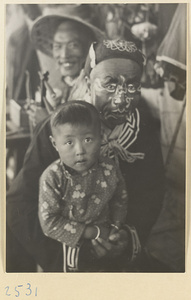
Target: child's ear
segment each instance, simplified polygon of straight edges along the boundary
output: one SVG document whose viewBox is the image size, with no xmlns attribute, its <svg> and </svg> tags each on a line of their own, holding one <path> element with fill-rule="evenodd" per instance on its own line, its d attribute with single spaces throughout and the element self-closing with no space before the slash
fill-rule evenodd
<svg viewBox="0 0 191 300">
<path fill-rule="evenodd" d="M 53 146 L 56 150 L 57 151 L 59 150 L 57 149 L 55 141 L 53 137 L 51 136 L 49 136 L 49 138 Z"/>
</svg>

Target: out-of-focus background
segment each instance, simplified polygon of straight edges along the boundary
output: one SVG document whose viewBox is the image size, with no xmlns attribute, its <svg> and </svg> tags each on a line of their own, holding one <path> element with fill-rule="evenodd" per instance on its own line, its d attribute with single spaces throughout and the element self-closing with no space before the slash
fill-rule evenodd
<svg viewBox="0 0 191 300">
<path fill-rule="evenodd" d="M 151 254 L 160 261 L 165 263 L 174 272 L 183 272 L 185 265 L 185 162 L 186 136 L 186 115 L 185 111 L 186 101 L 186 52 L 187 4 L 91 4 L 95 13 L 97 25 L 106 35 L 110 39 L 122 38 L 134 41 L 142 50 L 146 57 L 146 65 L 144 69 L 142 80 L 142 94 L 150 107 L 152 113 L 159 125 L 158 133 L 160 138 L 164 162 L 166 170 L 166 195 L 162 211 L 148 241 L 148 248 Z M 44 14 L 47 9 L 51 10 L 57 9 L 59 5 L 43 4 L 6 4 L 6 11 L 6 131 L 6 186 L 8 190 L 13 180 L 22 166 L 23 158 L 32 136 L 32 129 L 26 112 L 27 104 L 38 97 L 39 89 L 41 83 L 37 72 L 51 70 L 49 77 L 49 83 L 56 88 L 58 81 L 59 75 L 52 59 L 34 48 L 30 39 L 30 27 L 33 20 Z"/>
</svg>

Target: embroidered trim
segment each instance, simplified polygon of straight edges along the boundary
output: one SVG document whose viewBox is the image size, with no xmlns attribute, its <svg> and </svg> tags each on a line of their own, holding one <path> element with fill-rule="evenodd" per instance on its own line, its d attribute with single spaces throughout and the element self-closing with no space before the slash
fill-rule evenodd
<svg viewBox="0 0 191 300">
<path fill-rule="evenodd" d="M 135 111 L 136 112 L 131 115 L 131 118 L 129 118 L 124 126 L 123 130 L 121 134 L 118 139 L 120 144 L 126 149 L 127 149 L 131 146 L 130 145 L 134 143 L 134 142 L 137 138 L 138 134 L 140 130 L 140 115 L 138 110 L 136 108 Z"/>
<path fill-rule="evenodd" d="M 106 47 L 107 48 L 108 48 L 112 50 L 126 51 L 131 53 L 134 52 L 138 51 L 138 49 L 134 43 L 132 42 L 127 41 L 123 40 L 104 40 L 103 43 Z"/>
<path fill-rule="evenodd" d="M 78 267 L 79 253 L 80 248 L 78 247 L 73 247 L 67 246 L 64 242 L 63 245 L 63 271 L 64 273 L 69 272 L 74 272 L 78 271 Z"/>
<path fill-rule="evenodd" d="M 139 152 L 133 153 L 128 151 L 127 149 L 134 143 L 137 138 L 140 128 L 140 116 L 139 112 L 136 108 L 134 113 L 131 116 L 124 125 L 121 133 L 117 139 L 115 140 L 104 140 L 101 147 L 101 154 L 104 156 L 108 155 L 107 156 L 111 158 L 115 158 L 115 160 L 118 156 L 123 160 L 132 163 L 136 160 L 139 159 L 144 159 L 145 155 L 144 153 Z"/>
</svg>

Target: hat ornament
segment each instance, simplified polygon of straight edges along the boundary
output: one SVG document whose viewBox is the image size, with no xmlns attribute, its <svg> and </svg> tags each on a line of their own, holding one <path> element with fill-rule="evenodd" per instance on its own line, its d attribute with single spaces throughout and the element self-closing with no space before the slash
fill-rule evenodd
<svg viewBox="0 0 191 300">
<path fill-rule="evenodd" d="M 107 48 L 111 49 L 112 50 L 126 51 L 132 53 L 132 52 L 136 52 L 138 49 L 134 43 L 132 42 L 127 41 L 123 40 L 104 40 L 103 43 L 106 47 Z"/>
</svg>

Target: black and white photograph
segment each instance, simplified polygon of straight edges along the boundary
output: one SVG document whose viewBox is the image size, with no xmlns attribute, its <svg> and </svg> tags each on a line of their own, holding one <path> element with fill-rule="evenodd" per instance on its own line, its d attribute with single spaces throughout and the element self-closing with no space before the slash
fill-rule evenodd
<svg viewBox="0 0 191 300">
<path fill-rule="evenodd" d="M 6 71 L 5 84 L 6 130 L 6 218 L 5 273 L 60 273 L 92 273 L 122 273 L 185 273 L 186 231 L 186 152 L 187 55 L 188 4 L 183 2 L 175 3 L 79 3 L 43 3 L 5 4 L 6 21 L 4 30 L 5 40 Z"/>
</svg>

